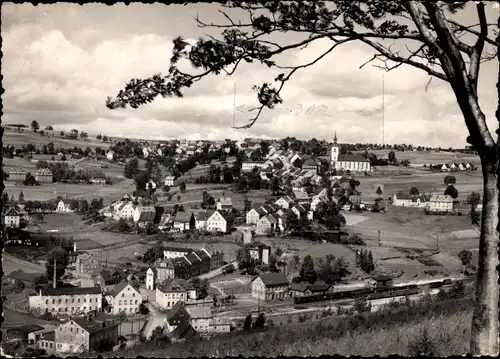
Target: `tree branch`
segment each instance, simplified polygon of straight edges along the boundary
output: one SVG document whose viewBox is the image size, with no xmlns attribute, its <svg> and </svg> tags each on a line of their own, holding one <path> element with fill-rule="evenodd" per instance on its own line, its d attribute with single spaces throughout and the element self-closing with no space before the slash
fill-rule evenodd
<svg viewBox="0 0 500 359">
<path fill-rule="evenodd" d="M 485 5 L 482 3 L 478 3 L 476 6 L 480 23 L 480 34 L 475 45 L 473 46 L 472 51 L 470 58 L 469 74 L 469 78 L 472 86 L 474 90 L 474 94 L 477 98 L 477 88 L 479 72 L 481 57 L 484 47 L 486 39 L 488 35 L 488 28 L 485 11 Z"/>
</svg>

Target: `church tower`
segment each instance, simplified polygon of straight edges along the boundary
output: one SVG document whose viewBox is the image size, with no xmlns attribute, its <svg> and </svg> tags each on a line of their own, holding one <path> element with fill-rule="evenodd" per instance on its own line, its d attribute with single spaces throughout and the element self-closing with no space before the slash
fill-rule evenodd
<svg viewBox="0 0 500 359">
<path fill-rule="evenodd" d="M 332 164 L 338 161 L 339 151 L 339 147 L 337 143 L 337 140 L 336 131 L 335 131 L 333 143 L 331 150 L 331 156 L 330 161 Z"/>
</svg>

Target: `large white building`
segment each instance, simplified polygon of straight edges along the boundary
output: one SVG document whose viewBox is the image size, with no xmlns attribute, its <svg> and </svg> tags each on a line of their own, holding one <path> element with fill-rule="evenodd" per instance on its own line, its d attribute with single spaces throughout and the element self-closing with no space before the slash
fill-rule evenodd
<svg viewBox="0 0 500 359">
<path fill-rule="evenodd" d="M 337 170 L 337 171 L 341 170 L 355 172 L 367 172 L 371 171 L 371 165 L 369 161 L 361 155 L 357 154 L 340 154 L 340 148 L 337 143 L 337 137 L 335 132 L 334 141 L 331 149 L 330 160 L 331 167 Z"/>
<path fill-rule="evenodd" d="M 49 312 L 54 315 L 66 315 L 85 314 L 92 311 L 101 311 L 102 307 L 102 292 L 101 288 L 97 287 L 82 288 L 78 287 L 74 287 L 70 288 L 48 288 L 39 290 L 39 293 L 34 295 L 29 296 L 29 304 L 30 310 L 37 310 L 41 313 Z"/>
<path fill-rule="evenodd" d="M 452 197 L 448 195 L 440 194 L 433 194 L 430 199 L 428 208 L 430 212 L 441 213 L 453 212 L 454 208 L 454 201 Z"/>
<path fill-rule="evenodd" d="M 106 296 L 106 301 L 107 299 L 109 305 L 108 310 L 112 314 L 116 315 L 123 312 L 128 315 L 131 315 L 139 313 L 139 309 L 143 299 L 141 294 L 139 290 L 135 288 L 129 283 L 123 281 L 116 285 L 114 289 Z"/>
</svg>

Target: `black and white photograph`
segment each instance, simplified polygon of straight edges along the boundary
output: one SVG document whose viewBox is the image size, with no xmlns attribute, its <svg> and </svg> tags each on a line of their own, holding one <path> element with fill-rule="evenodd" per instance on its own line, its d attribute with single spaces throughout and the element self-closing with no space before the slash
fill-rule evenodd
<svg viewBox="0 0 500 359">
<path fill-rule="evenodd" d="M 236 0 L 232 1 L 103 2 L 1 3 L 1 189 L 2 283 L 1 355 L 8 357 L 235 357 L 402 356 L 406 357 L 499 356 L 499 350 L 500 126 L 500 1 L 404 0 Z"/>
</svg>

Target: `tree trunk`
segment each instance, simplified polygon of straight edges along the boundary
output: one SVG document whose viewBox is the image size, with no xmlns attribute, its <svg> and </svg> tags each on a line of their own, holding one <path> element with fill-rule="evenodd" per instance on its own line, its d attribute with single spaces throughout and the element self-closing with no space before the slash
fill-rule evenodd
<svg viewBox="0 0 500 359">
<path fill-rule="evenodd" d="M 499 312 L 498 307 L 499 292 L 498 283 L 498 273 L 496 268 L 499 263 L 497 251 L 499 236 L 497 231 L 499 207 L 498 197 L 499 191 L 497 187 L 496 158 L 488 158 L 482 157 L 481 161 L 483 176 L 483 204 L 481 224 L 481 231 L 479 247 L 479 258 L 476 289 L 476 303 L 474 311 L 471 335 L 471 355 L 484 355 L 497 356 L 499 348 L 498 316 Z"/>
</svg>

